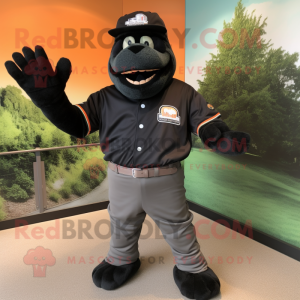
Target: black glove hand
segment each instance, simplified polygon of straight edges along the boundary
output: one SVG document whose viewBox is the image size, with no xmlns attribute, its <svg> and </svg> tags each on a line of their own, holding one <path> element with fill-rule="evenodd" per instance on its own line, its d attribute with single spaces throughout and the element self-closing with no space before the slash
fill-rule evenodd
<svg viewBox="0 0 300 300">
<path fill-rule="evenodd" d="M 41 46 L 35 46 L 35 53 L 29 47 L 23 47 L 24 57 L 21 53 L 15 52 L 12 56 L 16 64 L 13 61 L 6 61 L 5 65 L 8 72 L 17 82 L 22 89 L 28 94 L 34 104 L 41 109 L 43 113 L 56 127 L 69 134 L 75 137 L 81 138 L 86 136 L 88 129 L 85 119 L 81 111 L 76 106 L 71 104 L 64 91 L 67 82 L 70 76 L 71 70 L 71 64 L 69 60 L 65 58 L 61 58 L 58 62 L 55 71 L 54 71 L 44 50 Z M 21 71 L 16 65 L 17 64 L 21 69 Z"/>
<path fill-rule="evenodd" d="M 41 46 L 35 46 L 35 52 L 26 46 L 22 49 L 24 56 L 20 53 L 16 52 L 11 55 L 16 63 L 16 64 L 12 61 L 6 61 L 5 66 L 9 74 L 16 80 L 19 85 L 28 95 L 36 106 L 40 108 L 52 105 L 63 97 L 65 87 L 71 72 L 71 64 L 69 60 L 65 58 L 61 58 L 58 62 L 55 71 L 54 71 L 44 50 Z M 17 64 L 20 68 L 20 69 L 15 65 Z"/>
<path fill-rule="evenodd" d="M 214 152 L 222 154 L 233 155 L 243 154 L 249 150 L 250 142 L 250 135 L 243 132 L 231 131 L 226 124 L 226 123 L 220 120 L 215 120 L 207 124 L 200 128 L 199 135 L 206 147 L 214 150 Z"/>
</svg>

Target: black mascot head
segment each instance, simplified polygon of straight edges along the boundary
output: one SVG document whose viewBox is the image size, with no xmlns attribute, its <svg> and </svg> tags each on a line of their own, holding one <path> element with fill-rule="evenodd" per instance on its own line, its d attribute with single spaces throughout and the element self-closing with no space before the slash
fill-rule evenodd
<svg viewBox="0 0 300 300">
<path fill-rule="evenodd" d="M 118 20 L 116 28 L 109 31 L 108 33 L 113 36 L 115 40 L 111 53 L 108 66 L 110 77 L 115 86 L 122 94 L 131 99 L 142 99 L 149 98 L 157 94 L 167 86 L 171 81 L 175 72 L 176 66 L 176 60 L 167 36 L 167 31 L 164 23 L 157 13 L 137 11 L 123 16 Z"/>
</svg>

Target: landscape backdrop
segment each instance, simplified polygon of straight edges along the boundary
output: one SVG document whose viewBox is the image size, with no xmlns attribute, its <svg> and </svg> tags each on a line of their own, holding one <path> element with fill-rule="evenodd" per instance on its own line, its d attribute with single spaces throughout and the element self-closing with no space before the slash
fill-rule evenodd
<svg viewBox="0 0 300 300">
<path fill-rule="evenodd" d="M 299 25 L 300 2 L 275 0 L 271 1 L 235 0 L 224 1 L 214 0 L 208 2 L 191 0 L 186 2 L 186 27 L 190 29 L 185 41 L 186 61 L 185 80 L 202 94 L 208 103 L 212 104 L 221 114 L 221 118 L 232 130 L 243 131 L 251 134 L 251 146 L 247 154 L 234 158 L 213 153 L 205 150 L 199 138 L 193 137 L 194 147 L 190 155 L 185 161 L 185 184 L 187 191 L 186 195 L 188 199 L 226 216 L 244 223 L 251 223 L 252 227 L 295 246 L 300 247 L 300 167 L 300 103 L 299 99 L 300 83 L 299 53 L 300 45 L 296 29 Z"/>
</svg>

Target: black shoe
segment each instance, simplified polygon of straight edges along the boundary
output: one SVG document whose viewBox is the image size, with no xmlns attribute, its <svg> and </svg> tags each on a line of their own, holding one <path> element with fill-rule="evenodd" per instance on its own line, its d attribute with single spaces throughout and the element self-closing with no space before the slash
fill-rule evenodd
<svg viewBox="0 0 300 300">
<path fill-rule="evenodd" d="M 220 282 L 218 278 L 214 272 L 208 267 L 206 271 L 198 273 L 192 273 L 180 270 L 174 265 L 173 274 L 175 282 L 179 289 L 182 295 L 190 299 L 202 300 L 206 300 L 210 299 L 219 294 L 220 290 Z"/>
<path fill-rule="evenodd" d="M 97 287 L 102 288 L 106 290 L 113 290 L 119 287 L 135 274 L 139 268 L 141 264 L 140 259 L 139 259 L 133 263 L 119 266 L 115 266 L 109 263 L 104 260 L 99 265 L 95 267 L 92 273 L 93 282 Z"/>
</svg>

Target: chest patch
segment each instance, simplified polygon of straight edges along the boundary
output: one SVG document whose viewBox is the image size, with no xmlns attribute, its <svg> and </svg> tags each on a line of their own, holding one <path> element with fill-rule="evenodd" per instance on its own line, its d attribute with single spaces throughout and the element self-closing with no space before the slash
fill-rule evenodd
<svg viewBox="0 0 300 300">
<path fill-rule="evenodd" d="M 162 105 L 159 109 L 159 113 L 157 115 L 157 120 L 160 122 L 169 123 L 177 125 L 180 125 L 180 118 L 178 110 L 176 107 L 166 105 Z"/>
</svg>

